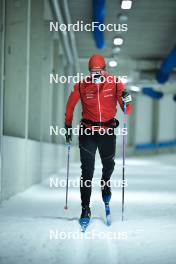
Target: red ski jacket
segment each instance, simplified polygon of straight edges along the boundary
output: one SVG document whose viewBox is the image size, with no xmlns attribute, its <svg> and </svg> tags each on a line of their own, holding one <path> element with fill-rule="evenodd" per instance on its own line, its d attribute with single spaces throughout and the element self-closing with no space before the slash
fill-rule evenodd
<svg viewBox="0 0 176 264">
<path fill-rule="evenodd" d="M 96 122 L 105 122 L 115 117 L 117 110 L 117 102 L 118 102 L 123 112 L 122 92 L 124 91 L 124 86 L 122 82 L 116 77 L 106 72 L 103 73 L 104 78 L 105 82 L 98 84 L 91 82 L 91 76 L 87 77 L 87 81 L 84 80 L 74 85 L 74 89 L 71 93 L 68 100 L 66 107 L 65 122 L 67 126 L 71 126 L 73 117 L 73 113 L 75 106 L 79 100 L 81 100 L 82 106 L 82 115 L 83 119 L 87 119 Z M 126 114 L 131 114 L 132 110 L 132 105 L 133 104 L 129 103 L 126 109 Z"/>
</svg>

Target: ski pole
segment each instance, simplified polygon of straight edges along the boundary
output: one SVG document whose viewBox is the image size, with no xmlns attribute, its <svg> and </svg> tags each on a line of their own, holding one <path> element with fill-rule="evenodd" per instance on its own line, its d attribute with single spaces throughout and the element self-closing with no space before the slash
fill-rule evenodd
<svg viewBox="0 0 176 264">
<path fill-rule="evenodd" d="M 125 136 L 123 133 L 123 144 L 122 148 L 123 156 L 123 160 L 122 175 L 122 222 L 124 219 L 124 202 L 125 190 L 124 186 L 125 176 L 125 144 L 126 144 L 125 140 Z M 126 103 L 124 103 L 124 113 L 123 124 L 123 128 L 127 128 L 126 115 Z"/>
<path fill-rule="evenodd" d="M 68 183 L 69 173 L 70 159 L 70 153 L 71 145 L 72 144 L 68 143 L 68 148 L 67 163 L 67 175 L 66 190 L 66 199 L 64 209 L 67 210 L 68 208 Z"/>
</svg>

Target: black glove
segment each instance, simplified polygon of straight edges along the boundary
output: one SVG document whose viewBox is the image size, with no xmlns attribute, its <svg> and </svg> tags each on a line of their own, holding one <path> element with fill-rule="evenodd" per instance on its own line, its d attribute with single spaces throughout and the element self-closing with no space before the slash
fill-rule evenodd
<svg viewBox="0 0 176 264">
<path fill-rule="evenodd" d="M 129 94 L 127 90 L 124 90 L 122 93 L 122 101 L 127 105 L 132 102 L 132 98 L 130 94 Z"/>
<path fill-rule="evenodd" d="M 66 134 L 65 132 L 66 141 L 67 143 L 71 143 L 72 139 L 72 126 L 67 126 L 65 123 Z"/>
</svg>

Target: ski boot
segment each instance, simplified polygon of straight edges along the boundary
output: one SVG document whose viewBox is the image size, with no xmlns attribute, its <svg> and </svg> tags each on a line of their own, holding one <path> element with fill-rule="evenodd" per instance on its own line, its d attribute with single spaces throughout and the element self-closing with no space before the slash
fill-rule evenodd
<svg viewBox="0 0 176 264">
<path fill-rule="evenodd" d="M 91 216 L 91 214 L 90 207 L 88 206 L 83 206 L 82 209 L 82 211 L 79 222 L 80 222 L 81 228 L 82 228 L 82 232 L 85 232 L 86 229 L 89 224 Z"/>
<path fill-rule="evenodd" d="M 111 190 L 109 186 L 105 185 L 102 189 L 102 198 L 105 205 L 105 206 L 106 222 L 108 226 L 111 225 L 111 221 L 110 208 L 109 204 L 111 199 Z"/>
</svg>

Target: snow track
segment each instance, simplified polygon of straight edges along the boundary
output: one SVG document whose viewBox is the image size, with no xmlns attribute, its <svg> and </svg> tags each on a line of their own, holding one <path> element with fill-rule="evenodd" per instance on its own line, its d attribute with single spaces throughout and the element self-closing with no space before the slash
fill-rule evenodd
<svg viewBox="0 0 176 264">
<path fill-rule="evenodd" d="M 53 236 L 63 231 L 68 236 L 72 231 L 77 237 L 81 233 L 78 221 L 80 214 L 80 201 L 79 188 L 69 188 L 69 208 L 66 212 L 63 208 L 65 200 L 65 189 L 61 188 L 49 188 L 49 179 L 38 185 L 33 186 L 24 192 L 17 195 L 8 200 L 3 202 L 0 207 L 0 264 L 24 264 L 28 263 L 35 264 L 86 264 L 90 263 L 101 264 L 109 263 L 114 264 L 175 264 L 176 254 L 175 246 L 176 241 L 176 160 L 175 155 L 162 155 L 162 156 L 146 158 L 131 158 L 127 160 L 126 176 L 128 180 L 128 186 L 125 190 L 125 221 L 121 223 L 121 189 L 113 189 L 113 193 L 111 205 L 112 225 L 107 227 L 105 218 L 104 205 L 101 199 L 100 189 L 96 187 L 93 190 L 91 202 L 92 214 L 92 220 L 86 231 L 91 235 L 96 234 L 96 239 L 88 239 L 84 233 L 81 238 L 57 239 Z M 79 176 L 80 171 L 79 164 L 71 164 L 70 173 L 70 178 L 75 178 Z M 116 239 L 97 237 L 101 234 L 106 236 L 108 232 L 115 234 L 120 234 L 120 238 Z M 113 177 L 120 179 L 121 175 L 121 162 L 118 162 Z M 101 173 L 101 168 L 100 163 L 97 163 L 95 177 L 100 179 Z M 61 170 L 55 177 L 65 178 L 65 170 Z M 122 237 L 125 233 L 126 238 Z"/>
</svg>

